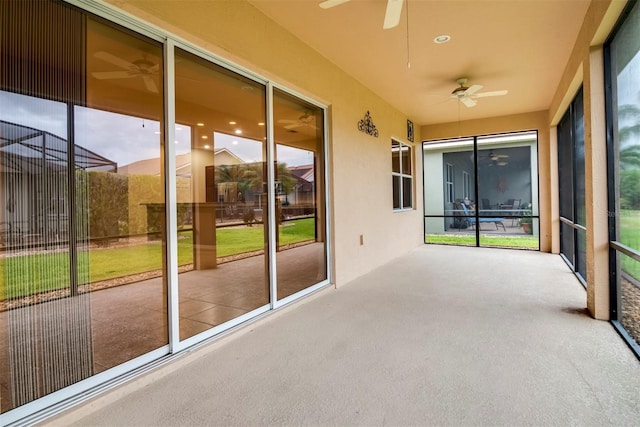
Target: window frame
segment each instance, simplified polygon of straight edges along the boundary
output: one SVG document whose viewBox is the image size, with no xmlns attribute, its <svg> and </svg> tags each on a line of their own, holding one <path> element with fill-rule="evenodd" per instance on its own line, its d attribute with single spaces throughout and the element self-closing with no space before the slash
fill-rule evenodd
<svg viewBox="0 0 640 427">
<path fill-rule="evenodd" d="M 414 210 L 414 164 L 414 151 L 412 145 L 402 142 L 396 139 L 392 139 L 391 143 L 392 163 L 392 192 L 397 191 L 398 193 L 399 206 L 396 206 L 394 197 L 393 204 L 393 211 L 396 212 Z M 400 154 L 405 148 L 409 150 L 409 174 L 404 172 L 403 155 Z M 405 185 L 409 185 L 410 197 L 409 205 L 405 205 L 404 195 L 405 193 Z M 393 157 L 397 154 L 393 151 L 397 149 L 398 165 L 398 171 L 395 170 Z M 396 190 L 396 184 L 394 178 L 398 178 L 398 187 Z M 406 179 L 409 183 L 404 183 Z"/>
<path fill-rule="evenodd" d="M 455 172 L 454 165 L 450 163 L 445 163 L 445 193 L 447 198 L 446 203 L 454 203 L 455 199 Z"/>
</svg>

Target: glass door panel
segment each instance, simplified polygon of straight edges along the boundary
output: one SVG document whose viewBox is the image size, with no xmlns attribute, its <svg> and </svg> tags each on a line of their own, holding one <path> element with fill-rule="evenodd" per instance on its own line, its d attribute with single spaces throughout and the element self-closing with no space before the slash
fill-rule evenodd
<svg viewBox="0 0 640 427">
<path fill-rule="evenodd" d="M 273 107 L 274 122 L 275 160 L 274 167 L 275 175 L 276 228 L 277 232 L 276 241 L 277 300 L 280 300 L 327 279 L 327 262 L 324 173 L 324 110 L 274 88 Z"/>
<path fill-rule="evenodd" d="M 0 325 L 0 393 L 3 413 L 168 344 L 164 251 L 165 241 L 155 224 L 165 222 L 162 213 L 150 221 L 144 203 L 164 203 L 164 186 L 160 169 L 133 174 L 135 162 L 162 156 L 162 139 L 152 131 L 163 127 L 162 45 L 93 17 L 61 2 L 11 2 L 10 24 L 3 19 L 2 25 L 18 26 L 24 36 L 4 40 L 0 63 L 12 65 L 1 72 L 0 119 L 2 181 L 0 191 L 2 201 L 0 269 Z M 140 73 L 129 74 L 134 65 Z"/>
<path fill-rule="evenodd" d="M 176 49 L 176 175 L 178 234 L 179 294 L 179 338 L 183 340 L 269 303 L 268 258 L 268 200 L 266 194 L 266 94 L 264 86 L 225 69 L 181 49 Z"/>
</svg>

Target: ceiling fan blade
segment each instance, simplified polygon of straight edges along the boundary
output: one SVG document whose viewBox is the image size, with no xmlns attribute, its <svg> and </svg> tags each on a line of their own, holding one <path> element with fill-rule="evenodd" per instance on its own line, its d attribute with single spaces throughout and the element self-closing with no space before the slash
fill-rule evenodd
<svg viewBox="0 0 640 427">
<path fill-rule="evenodd" d="M 483 88 L 483 86 L 481 85 L 472 85 L 465 91 L 464 95 L 466 96 L 475 94 L 477 92 Z"/>
<path fill-rule="evenodd" d="M 476 97 L 484 97 L 499 96 L 506 95 L 508 92 L 508 90 L 498 90 L 500 91 L 495 91 L 483 92 L 475 94 Z"/>
<path fill-rule="evenodd" d="M 157 93 L 159 92 L 156 84 L 152 78 L 148 76 L 142 76 L 143 80 L 148 91 L 152 92 L 153 93 Z"/>
<path fill-rule="evenodd" d="M 130 70 L 136 68 L 135 65 L 116 56 L 109 53 L 103 51 L 99 51 L 94 54 L 95 57 L 110 63 L 119 67 L 126 70 Z"/>
<path fill-rule="evenodd" d="M 459 98 L 459 99 L 465 106 L 469 108 L 474 107 L 477 103 L 473 99 L 465 97 Z"/>
<path fill-rule="evenodd" d="M 297 128 L 304 126 L 305 126 L 305 124 L 296 122 L 296 123 L 285 126 L 284 127 L 284 128 L 289 130 Z"/>
<path fill-rule="evenodd" d="M 347 2 L 351 0 L 326 0 L 320 3 L 319 2 L 319 7 L 326 9 L 334 7 Z"/>
<path fill-rule="evenodd" d="M 396 27 L 399 23 L 401 16 L 402 9 L 404 0 L 387 0 L 387 5 L 383 27 L 383 29 L 388 29 Z"/>
<path fill-rule="evenodd" d="M 101 79 L 119 79 L 135 77 L 137 75 L 128 71 L 110 71 L 108 72 L 93 72 L 92 74 L 94 78 Z"/>
</svg>

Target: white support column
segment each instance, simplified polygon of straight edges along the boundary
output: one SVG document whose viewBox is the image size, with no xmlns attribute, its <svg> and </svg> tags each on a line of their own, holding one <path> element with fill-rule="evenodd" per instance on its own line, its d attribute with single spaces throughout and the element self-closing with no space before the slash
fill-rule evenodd
<svg viewBox="0 0 640 427">
<path fill-rule="evenodd" d="M 586 250 L 587 266 L 587 307 L 594 318 L 608 321 L 610 313 L 609 292 L 609 258 L 607 178 L 607 163 L 604 76 L 604 63 L 602 46 L 595 46 L 590 49 L 590 53 L 584 68 L 584 118 L 585 138 L 586 212 L 587 246 Z"/>
</svg>

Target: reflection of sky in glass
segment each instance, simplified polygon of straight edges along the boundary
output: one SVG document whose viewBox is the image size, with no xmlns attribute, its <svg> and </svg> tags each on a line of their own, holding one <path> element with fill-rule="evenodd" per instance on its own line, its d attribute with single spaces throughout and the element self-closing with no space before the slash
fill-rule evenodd
<svg viewBox="0 0 640 427">
<path fill-rule="evenodd" d="M 47 131 L 66 140 L 67 134 L 66 107 L 64 103 L 57 102 L 18 94 L 4 91 L 0 91 L 0 120 L 23 125 L 32 128 Z"/>
<path fill-rule="evenodd" d="M 248 163 L 259 161 L 263 161 L 262 147 L 262 143 L 259 141 L 221 133 L 214 133 L 214 149 L 225 148 L 243 160 Z M 280 163 L 285 163 L 289 166 L 293 166 L 304 165 L 313 163 L 313 153 L 307 150 L 304 150 L 278 144 L 277 147 L 277 161 Z"/>
<path fill-rule="evenodd" d="M 288 166 L 293 166 L 306 165 L 313 164 L 314 160 L 313 156 L 313 152 L 288 146 L 277 144 L 277 161 L 280 163 L 284 163 Z"/>
<path fill-rule="evenodd" d="M 225 148 L 232 153 L 247 163 L 258 162 L 264 161 L 263 156 L 262 142 L 250 139 L 222 133 L 214 132 L 213 139 L 214 144 L 213 148 L 217 150 L 223 148 Z"/>
<path fill-rule="evenodd" d="M 84 107 L 74 106 L 76 144 L 117 163 L 120 167 L 137 161 L 159 157 L 160 149 L 160 122 Z M 67 139 L 67 129 L 66 104 L 8 92 L 0 91 L 0 119 L 10 122 L 49 132 L 64 139 Z M 225 148 L 246 162 L 263 161 L 263 142 L 233 135 L 214 133 L 214 149 Z M 277 161 L 291 166 L 304 165 L 313 163 L 313 152 L 282 145 L 277 145 Z M 175 130 L 176 155 L 183 154 L 191 151 L 191 130 L 189 126 L 177 124 Z"/>
<path fill-rule="evenodd" d="M 136 117 L 76 106 L 75 111 L 75 122 L 76 144 L 92 151 L 115 162 L 120 166 L 141 160 L 159 157 L 160 145 L 159 122 L 146 120 Z"/>
</svg>

